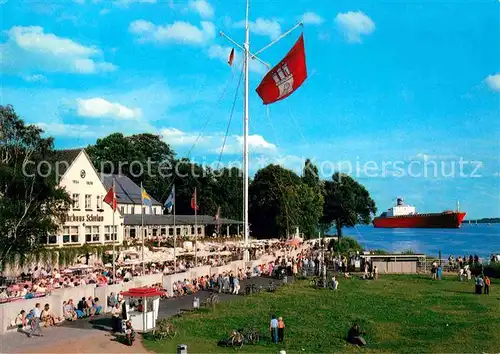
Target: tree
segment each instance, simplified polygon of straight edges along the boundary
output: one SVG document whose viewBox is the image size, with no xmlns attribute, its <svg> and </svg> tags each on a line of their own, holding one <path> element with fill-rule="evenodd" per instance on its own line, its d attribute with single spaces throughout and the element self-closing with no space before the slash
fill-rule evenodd
<svg viewBox="0 0 500 354">
<path fill-rule="evenodd" d="M 319 176 L 319 174 L 317 166 L 312 163 L 310 159 L 306 159 L 303 170 L 302 176 L 302 180 L 305 184 L 314 189 L 319 188 L 321 184 Z"/>
<path fill-rule="evenodd" d="M 294 232 L 297 226 L 308 236 L 315 234 L 322 209 L 322 196 L 314 192 L 312 188 L 302 182 L 301 178 L 293 172 L 276 165 L 270 165 L 257 172 L 250 186 L 250 204 L 249 217 L 253 235 L 260 237 L 279 237 L 286 236 Z"/>
<path fill-rule="evenodd" d="M 64 189 L 58 187 L 54 169 L 51 163 L 54 152 L 52 138 L 41 138 L 43 131 L 34 125 L 27 125 L 17 115 L 12 106 L 0 106 L 0 155 L 2 159 L 0 166 L 0 262 L 4 263 L 8 259 L 18 256 L 25 257 L 42 244 L 48 235 L 57 232 L 58 225 L 64 216 L 64 203 L 69 203 L 70 199 Z"/>
<path fill-rule="evenodd" d="M 325 181 L 324 188 L 324 202 L 322 222 L 326 225 L 335 225 L 339 239 L 342 237 L 342 227 L 351 227 L 360 224 L 370 224 L 372 215 L 376 213 L 377 209 L 375 203 L 365 188 L 351 177 L 347 175 L 336 172 L 332 177 L 332 181 Z"/>
<path fill-rule="evenodd" d="M 96 144 L 88 146 L 86 150 L 97 170 L 104 173 L 121 173 L 129 177 L 137 184 L 141 183 L 151 196 L 160 201 L 166 198 L 172 183 L 172 176 L 174 172 L 175 154 L 169 145 L 163 141 L 161 136 L 152 134 L 138 134 L 127 137 L 120 133 L 114 133 L 104 138 L 97 140 Z"/>
</svg>

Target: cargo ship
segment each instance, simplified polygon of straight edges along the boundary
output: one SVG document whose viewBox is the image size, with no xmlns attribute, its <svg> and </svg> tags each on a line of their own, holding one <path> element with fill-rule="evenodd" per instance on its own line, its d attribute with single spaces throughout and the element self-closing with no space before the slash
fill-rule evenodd
<svg viewBox="0 0 500 354">
<path fill-rule="evenodd" d="M 465 212 L 460 212 L 458 206 L 456 211 L 449 210 L 439 213 L 420 214 L 416 212 L 415 206 L 405 205 L 402 197 L 397 199 L 396 205 L 384 212 L 378 217 L 374 218 L 373 225 L 376 228 L 460 228 L 462 222 L 466 214 Z"/>
</svg>

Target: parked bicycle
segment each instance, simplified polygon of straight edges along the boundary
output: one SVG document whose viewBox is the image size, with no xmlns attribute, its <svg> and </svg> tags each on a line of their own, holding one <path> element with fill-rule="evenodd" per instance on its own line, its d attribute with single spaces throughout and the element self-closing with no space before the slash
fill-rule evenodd
<svg viewBox="0 0 500 354">
<path fill-rule="evenodd" d="M 253 328 L 252 329 L 248 329 L 244 331 L 239 331 L 242 332 L 243 332 L 244 340 L 245 343 L 250 344 L 258 344 L 258 343 L 260 340 L 260 335 L 259 331 Z"/>
<path fill-rule="evenodd" d="M 175 338 L 178 334 L 173 325 L 174 324 L 168 323 L 166 319 L 162 319 L 157 321 L 157 325 L 155 329 L 153 331 L 153 336 L 154 340 L 162 340 L 167 338 L 171 339 Z"/>
<path fill-rule="evenodd" d="M 256 293 L 259 293 L 261 289 L 261 286 L 259 287 L 252 283 L 253 284 L 247 284 L 245 288 L 245 294 L 248 295 Z"/>
<path fill-rule="evenodd" d="M 218 294 L 214 293 L 211 293 L 209 297 L 207 298 L 206 303 L 207 306 L 213 306 L 219 303 L 220 302 Z"/>
<path fill-rule="evenodd" d="M 232 331 L 232 332 L 228 340 L 228 344 L 234 348 L 235 349 L 241 348 L 243 346 L 244 342 L 244 336 L 238 331 Z"/>
</svg>

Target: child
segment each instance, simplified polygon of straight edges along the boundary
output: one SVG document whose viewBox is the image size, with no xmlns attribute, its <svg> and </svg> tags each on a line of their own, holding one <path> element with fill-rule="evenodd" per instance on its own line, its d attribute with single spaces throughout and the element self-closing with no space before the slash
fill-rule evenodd
<svg viewBox="0 0 500 354">
<path fill-rule="evenodd" d="M 284 339 L 284 334 L 285 324 L 282 317 L 279 317 L 278 322 L 278 342 L 283 343 Z"/>
<path fill-rule="evenodd" d="M 135 339 L 135 332 L 132 326 L 131 321 L 127 321 L 126 324 L 125 334 L 126 334 L 128 340 L 129 346 L 130 344 L 131 346 Z"/>
<path fill-rule="evenodd" d="M 485 279 L 484 283 L 485 281 L 484 290 L 484 294 L 488 294 L 489 296 L 489 289 L 491 284 L 490 279 L 486 276 L 485 275 Z"/>
<path fill-rule="evenodd" d="M 272 320 L 271 318 L 269 329 L 271 333 L 272 341 L 273 343 L 277 343 L 278 339 L 278 320 L 277 320 L 275 315 L 272 315 Z"/>
</svg>

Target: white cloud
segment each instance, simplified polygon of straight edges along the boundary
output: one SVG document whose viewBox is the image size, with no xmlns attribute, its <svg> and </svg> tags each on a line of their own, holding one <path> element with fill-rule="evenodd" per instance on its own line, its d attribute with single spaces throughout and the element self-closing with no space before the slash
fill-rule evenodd
<svg viewBox="0 0 500 354">
<path fill-rule="evenodd" d="M 339 29 L 345 36 L 348 42 L 357 43 L 362 43 L 361 36 L 371 34 L 375 29 L 375 24 L 372 19 L 360 11 L 354 12 L 350 11 L 346 13 L 338 13 L 335 19 L 335 23 L 336 23 Z"/>
<path fill-rule="evenodd" d="M 187 22 L 181 21 L 177 21 L 171 24 L 160 26 L 155 25 L 148 21 L 142 20 L 138 20 L 131 23 L 129 27 L 130 32 L 136 35 L 140 42 L 154 42 L 167 43 L 172 42 L 177 43 L 201 45 L 205 44 L 206 42 L 215 38 L 215 27 L 212 22 L 202 21 L 201 23 L 201 27 L 197 27 Z"/>
<path fill-rule="evenodd" d="M 307 12 L 302 15 L 301 20 L 304 24 L 317 25 L 319 25 L 323 23 L 324 21 L 322 17 L 313 12 Z"/>
<path fill-rule="evenodd" d="M 105 8 L 105 9 L 100 10 L 99 15 L 106 15 L 110 13 L 110 10 Z"/>
<path fill-rule="evenodd" d="M 268 36 L 272 39 L 277 38 L 281 33 L 281 26 L 279 22 L 275 20 L 269 20 L 261 18 L 258 18 L 254 21 L 249 21 L 249 25 L 251 32 L 257 34 L 257 35 Z M 240 21 L 233 24 L 234 28 L 245 28 L 245 21 Z"/>
<path fill-rule="evenodd" d="M 102 131 L 97 127 L 91 127 L 87 125 L 74 124 L 54 123 L 46 123 L 42 122 L 34 124 L 44 130 L 44 132 L 51 136 L 60 136 L 76 138 L 85 137 L 96 137 L 101 135 Z"/>
<path fill-rule="evenodd" d="M 142 116 L 142 111 L 138 108 L 129 108 L 121 104 L 117 103 L 110 102 L 102 98 L 97 98 L 85 99 L 77 98 L 77 112 L 79 116 L 98 118 L 102 117 L 106 117 L 122 119 L 136 119 Z"/>
<path fill-rule="evenodd" d="M 212 59 L 219 59 L 228 66 L 229 53 L 230 54 L 232 47 L 227 46 L 223 46 L 214 44 L 209 47 L 207 51 L 207 55 Z M 268 71 L 265 65 L 254 59 L 255 60 L 250 60 L 249 69 L 251 71 L 260 74 L 264 74 Z M 243 60 L 243 55 L 235 49 L 235 54 L 233 63 L 233 67 L 240 68 L 242 64 Z"/>
<path fill-rule="evenodd" d="M 51 33 L 45 33 L 43 28 L 38 26 L 31 26 L 25 27 L 19 26 L 15 26 L 7 31 L 9 39 L 5 44 L 0 45 L 0 51 L 2 55 L 2 70 L 7 71 L 22 72 L 34 70 L 52 72 L 63 72 L 87 74 L 112 71 L 116 70 L 116 66 L 111 63 L 95 58 L 102 58 L 102 52 L 99 48 L 86 46 L 67 38 L 59 37 Z"/>
<path fill-rule="evenodd" d="M 489 75 L 484 81 L 492 91 L 500 92 L 500 74 L 496 74 L 492 75 Z"/>
<path fill-rule="evenodd" d="M 190 0 L 188 4 L 189 8 L 194 11 L 198 13 L 201 17 L 206 18 L 212 18 L 214 15 L 214 10 L 212 6 L 205 0 Z"/>
<path fill-rule="evenodd" d="M 47 80 L 47 79 L 44 75 L 38 74 L 34 74 L 30 75 L 26 75 L 22 76 L 23 80 L 27 82 L 46 82 Z"/>
<path fill-rule="evenodd" d="M 185 132 L 175 128 L 165 128 L 161 130 L 161 134 L 166 142 L 173 145 L 175 147 L 190 147 L 196 142 L 198 147 L 205 150 L 209 153 L 214 153 L 219 154 L 221 150 L 225 134 L 220 132 L 203 134 L 200 136 L 200 132 Z M 251 153 L 271 154 L 277 151 L 276 145 L 265 140 L 265 138 L 260 135 L 250 135 L 248 138 L 249 149 Z M 227 137 L 224 147 L 223 154 L 232 155 L 242 153 L 243 137 L 238 135 L 232 135 Z"/>
</svg>

